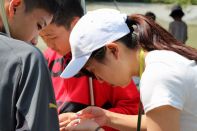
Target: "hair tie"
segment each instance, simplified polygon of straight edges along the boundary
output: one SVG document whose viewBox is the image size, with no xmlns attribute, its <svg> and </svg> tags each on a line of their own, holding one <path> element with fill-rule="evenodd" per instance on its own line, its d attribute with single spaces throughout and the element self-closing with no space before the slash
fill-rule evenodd
<svg viewBox="0 0 197 131">
<path fill-rule="evenodd" d="M 125 21 L 129 28 L 131 32 L 132 34 L 134 30 L 133 25 L 136 25 L 136 22 L 132 20 L 127 16 L 127 17 L 126 21 Z"/>
</svg>

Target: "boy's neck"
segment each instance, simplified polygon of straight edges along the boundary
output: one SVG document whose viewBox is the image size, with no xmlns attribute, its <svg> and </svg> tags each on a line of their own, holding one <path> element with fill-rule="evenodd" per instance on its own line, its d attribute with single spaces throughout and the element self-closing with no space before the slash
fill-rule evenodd
<svg viewBox="0 0 197 131">
<path fill-rule="evenodd" d="M 180 17 L 175 17 L 174 20 L 177 21 L 182 21 L 182 18 Z"/>
<path fill-rule="evenodd" d="M 0 32 L 5 33 L 6 33 L 5 29 L 3 25 L 0 25 Z"/>
</svg>

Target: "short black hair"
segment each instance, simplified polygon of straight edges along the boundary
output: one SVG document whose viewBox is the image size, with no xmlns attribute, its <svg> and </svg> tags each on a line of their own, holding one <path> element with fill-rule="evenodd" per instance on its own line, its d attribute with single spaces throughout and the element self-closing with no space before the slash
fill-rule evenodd
<svg viewBox="0 0 197 131">
<path fill-rule="evenodd" d="M 152 12 L 148 11 L 150 12 L 146 12 L 145 15 L 146 17 L 151 18 L 154 20 L 156 20 L 156 15 Z"/>
<path fill-rule="evenodd" d="M 63 26 L 68 29 L 69 29 L 72 21 L 74 17 L 82 17 L 84 15 L 84 11 L 81 4 L 80 0 L 62 0 L 61 5 L 57 12 L 54 16 L 52 22 L 53 23 L 59 26 Z"/>
<path fill-rule="evenodd" d="M 184 13 L 181 6 L 179 5 L 174 5 L 172 8 L 172 10 L 170 14 L 171 17 L 175 18 L 176 17 L 180 17 L 180 18 L 184 16 Z"/>
<path fill-rule="evenodd" d="M 26 12 L 30 12 L 35 9 L 37 8 L 38 9 L 43 9 L 52 14 L 55 14 L 59 6 L 60 0 L 22 0 L 24 1 L 25 9 Z"/>
</svg>

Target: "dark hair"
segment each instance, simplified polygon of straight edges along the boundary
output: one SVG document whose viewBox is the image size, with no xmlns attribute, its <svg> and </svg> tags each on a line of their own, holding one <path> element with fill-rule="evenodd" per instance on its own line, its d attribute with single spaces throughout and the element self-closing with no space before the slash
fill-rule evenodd
<svg viewBox="0 0 197 131">
<path fill-rule="evenodd" d="M 134 15 L 129 16 L 126 22 L 131 31 L 130 33 L 123 37 L 118 40 L 125 44 L 128 48 L 133 49 L 139 46 L 143 48 L 143 49 L 147 51 L 158 50 L 170 50 L 175 52 L 191 60 L 193 60 L 197 61 L 197 50 L 184 44 L 183 44 L 177 40 L 167 31 L 155 22 L 151 20 L 142 15 L 136 14 Z M 97 50 L 93 52 L 93 54 L 97 54 L 97 52 L 100 52 L 99 54 L 104 54 L 104 51 L 101 53 L 100 49 Z M 131 35 L 134 34 L 135 34 L 133 31 L 133 25 L 135 25 L 137 30 L 136 30 L 136 35 Z M 102 60 L 104 58 L 103 56 Z"/>
<path fill-rule="evenodd" d="M 145 15 L 146 17 L 151 18 L 154 20 L 156 20 L 156 15 L 152 12 L 148 11 L 150 12 L 146 12 Z"/>
<path fill-rule="evenodd" d="M 177 11 L 174 11 L 169 15 L 173 18 L 179 17 L 182 18 L 184 15 L 183 11 L 179 10 L 175 10 Z"/>
<path fill-rule="evenodd" d="M 172 8 L 172 10 L 170 14 L 170 16 L 174 18 L 178 17 L 182 18 L 184 15 L 184 13 L 181 6 L 178 4 L 179 5 L 174 5 Z"/>
<path fill-rule="evenodd" d="M 52 14 L 55 14 L 59 6 L 59 1 L 61 0 L 22 0 L 24 1 L 25 9 L 26 12 L 30 12 L 35 9 L 37 8 L 39 9 L 43 9 Z"/>
<path fill-rule="evenodd" d="M 65 26 L 65 28 L 69 29 L 72 21 L 74 17 L 82 17 L 84 13 L 83 8 L 82 8 L 80 0 L 62 0 L 61 6 L 60 7 L 57 12 L 54 16 L 53 21 L 52 19 L 52 23 L 56 23 L 54 24 L 61 26 Z"/>
</svg>

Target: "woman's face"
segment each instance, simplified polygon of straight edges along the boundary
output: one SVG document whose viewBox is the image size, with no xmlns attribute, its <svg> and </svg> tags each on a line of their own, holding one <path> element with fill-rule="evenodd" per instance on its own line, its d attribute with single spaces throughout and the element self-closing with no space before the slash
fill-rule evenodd
<svg viewBox="0 0 197 131">
<path fill-rule="evenodd" d="M 95 60 L 97 59 L 92 58 L 88 61 L 85 67 L 88 71 L 92 72 L 98 80 L 107 82 L 115 86 L 125 86 L 129 84 L 131 80 L 131 76 L 129 64 L 129 60 L 127 60 L 127 57 L 122 58 L 125 54 L 124 50 L 119 46 L 112 47 L 115 45 L 108 47 L 107 46 L 105 58 L 101 61 Z"/>
</svg>

